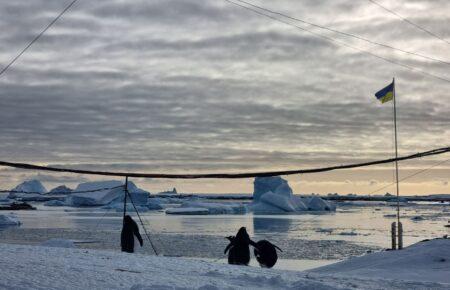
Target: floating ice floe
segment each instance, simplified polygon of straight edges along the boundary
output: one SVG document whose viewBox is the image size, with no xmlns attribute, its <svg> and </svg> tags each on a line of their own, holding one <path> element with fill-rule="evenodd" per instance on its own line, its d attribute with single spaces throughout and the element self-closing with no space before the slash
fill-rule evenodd
<svg viewBox="0 0 450 290">
<path fill-rule="evenodd" d="M 214 215 L 221 214 L 243 214 L 247 212 L 247 209 L 245 205 L 238 203 L 218 203 L 212 202 L 190 201 L 186 201 L 181 204 L 179 208 L 170 208 L 166 210 L 166 214 L 182 214 L 183 211 L 189 212 L 191 214 L 192 210 L 185 210 L 188 209 L 194 209 L 199 210 L 200 214 L 210 214 Z"/>
<path fill-rule="evenodd" d="M 309 211 L 335 211 L 336 208 L 334 204 L 316 196 L 303 198 L 298 196 L 293 195 L 293 193 L 287 181 L 280 177 L 275 176 L 273 177 L 259 177 L 255 178 L 254 185 L 253 203 L 249 205 L 249 209 L 255 213 L 268 213 L 272 214 L 285 213 L 291 213 Z"/>
<path fill-rule="evenodd" d="M 44 205 L 47 206 L 64 206 L 67 204 L 63 201 L 59 200 L 52 200 L 45 202 Z"/>
<path fill-rule="evenodd" d="M 13 214 L 9 214 L 5 215 L 4 214 L 0 214 L 0 227 L 9 226 L 19 226 L 21 223 L 17 217 L 17 216 Z"/>
<path fill-rule="evenodd" d="M 67 204 L 71 206 L 101 206 L 116 202 L 122 202 L 124 197 L 124 188 L 119 186 L 123 185 L 122 181 L 113 180 L 111 181 L 106 181 L 88 182 L 79 184 L 74 191 L 89 191 L 91 192 L 76 193 L 72 194 L 66 198 Z M 148 200 L 149 192 L 143 190 L 136 187 L 136 185 L 132 182 L 128 182 L 128 190 L 134 203 L 141 205 L 146 204 Z M 117 187 L 118 188 L 110 189 L 107 188 Z"/>
<path fill-rule="evenodd" d="M 182 208 L 169 208 L 165 210 L 166 214 L 183 215 L 207 215 L 209 214 L 209 210 L 206 208 L 205 208 L 186 207 Z"/>
</svg>

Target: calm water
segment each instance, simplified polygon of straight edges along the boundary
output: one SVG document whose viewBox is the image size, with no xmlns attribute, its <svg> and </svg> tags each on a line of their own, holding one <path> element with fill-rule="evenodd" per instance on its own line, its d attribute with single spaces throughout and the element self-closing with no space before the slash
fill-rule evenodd
<svg viewBox="0 0 450 290">
<path fill-rule="evenodd" d="M 251 235 L 264 236 L 275 236 L 279 239 L 328 240 L 342 240 L 349 241 L 359 244 L 385 248 L 390 246 L 390 224 L 395 220 L 395 208 L 387 204 L 375 203 L 371 206 L 339 205 L 336 213 L 324 214 L 272 215 L 255 215 L 251 214 L 237 215 L 215 215 L 193 216 L 167 215 L 161 211 L 146 212 L 141 214 L 147 229 L 154 233 L 189 234 L 218 236 L 222 237 L 235 234 L 241 226 L 245 226 Z M 112 210 L 108 211 L 97 208 L 48 207 L 37 205 L 38 211 L 16 211 L 17 215 L 22 222 L 21 228 L 28 229 L 52 229 L 59 228 L 64 229 L 107 230 L 118 231 L 121 227 L 122 214 Z M 450 233 L 450 228 L 443 227 L 450 221 L 450 204 L 413 204 L 402 207 L 401 211 L 404 230 L 404 244 L 408 245 L 424 239 L 439 237 Z"/>
</svg>

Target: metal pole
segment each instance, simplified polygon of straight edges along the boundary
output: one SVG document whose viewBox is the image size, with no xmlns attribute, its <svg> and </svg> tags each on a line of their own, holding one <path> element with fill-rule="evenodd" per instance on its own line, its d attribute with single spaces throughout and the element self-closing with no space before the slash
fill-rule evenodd
<svg viewBox="0 0 450 290">
<path fill-rule="evenodd" d="M 398 162 L 396 159 L 395 163 L 396 181 L 397 208 L 397 217 L 398 231 L 399 229 L 398 235 L 398 239 L 399 241 L 398 245 L 398 249 L 402 249 L 402 243 L 399 242 L 403 240 L 402 239 L 401 235 L 400 237 L 401 232 L 400 231 L 401 227 L 400 220 L 399 191 L 399 181 L 398 166 Z M 397 133 L 396 102 L 395 82 L 395 78 L 393 78 L 393 92 L 394 114 L 394 122 L 395 144 L 395 158 L 398 158 L 398 148 Z"/>
<path fill-rule="evenodd" d="M 124 195 L 124 201 L 123 218 L 123 223 L 125 222 L 126 210 L 127 197 L 128 187 L 128 176 L 125 177 Z"/>
</svg>

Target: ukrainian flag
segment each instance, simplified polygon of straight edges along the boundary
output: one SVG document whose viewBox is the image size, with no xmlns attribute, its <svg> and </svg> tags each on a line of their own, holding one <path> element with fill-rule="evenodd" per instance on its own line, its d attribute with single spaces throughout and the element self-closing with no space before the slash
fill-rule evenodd
<svg viewBox="0 0 450 290">
<path fill-rule="evenodd" d="M 392 100 L 394 96 L 394 82 L 392 82 L 392 83 L 376 93 L 375 95 L 377 99 L 381 101 L 381 103 L 385 103 Z"/>
</svg>

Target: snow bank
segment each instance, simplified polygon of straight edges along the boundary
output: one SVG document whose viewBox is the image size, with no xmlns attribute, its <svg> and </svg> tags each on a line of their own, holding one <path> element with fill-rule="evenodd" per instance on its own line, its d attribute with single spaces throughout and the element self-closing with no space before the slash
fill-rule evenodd
<svg viewBox="0 0 450 290">
<path fill-rule="evenodd" d="M 303 198 L 293 195 L 292 190 L 289 186 L 286 180 L 280 177 L 257 177 L 254 181 L 254 186 L 253 203 L 248 207 L 255 213 L 260 214 L 264 214 L 268 213 L 272 214 L 301 212 L 308 211 L 335 211 L 335 207 L 333 203 L 324 200 L 316 196 L 307 198 Z"/>
<path fill-rule="evenodd" d="M 51 247 L 68 248 L 75 248 L 75 245 L 73 241 L 71 240 L 64 239 L 60 239 L 54 238 L 56 239 L 51 239 L 44 242 L 39 245 L 42 246 Z"/>
<path fill-rule="evenodd" d="M 113 189 L 108 189 L 102 190 L 100 189 L 117 187 L 123 185 L 122 181 L 113 180 L 111 181 L 104 181 L 88 182 L 79 184 L 75 190 L 76 191 L 91 191 L 93 192 L 79 193 L 75 193 L 68 196 L 66 200 L 68 205 L 73 206 L 100 206 L 116 202 L 121 203 L 124 197 L 124 189 L 121 187 Z M 137 188 L 133 182 L 128 182 L 128 189 L 135 204 L 143 205 L 147 203 L 149 193 L 141 189 Z"/>
<path fill-rule="evenodd" d="M 12 214 L 3 215 L 5 214 L 0 214 L 0 227 L 5 226 L 19 226 L 21 223 L 17 217 L 16 215 L 11 213 Z"/>
<path fill-rule="evenodd" d="M 240 290 L 255 289 L 261 290 L 302 289 L 332 290 L 337 289 L 449 289 L 449 263 L 440 260 L 445 254 L 448 258 L 449 241 L 438 246 L 447 249 L 441 255 L 434 251 L 427 255 L 421 251 L 419 260 L 426 263 L 411 263 L 411 259 L 402 260 L 394 257 L 408 252 L 408 248 L 402 251 L 380 253 L 387 255 L 382 259 L 374 259 L 372 255 L 349 260 L 363 266 L 361 270 L 373 269 L 369 273 L 349 276 L 339 273 L 339 267 L 330 266 L 328 271 L 323 268 L 317 272 L 301 272 L 238 266 L 172 257 L 163 257 L 94 250 L 52 247 L 47 248 L 25 245 L 0 244 L 1 259 L 0 266 L 2 270 L 1 287 L 7 289 L 107 289 L 162 290 L 175 289 L 180 290 L 195 289 L 199 290 L 234 289 Z M 368 257 L 365 261 L 359 260 Z M 425 249 L 429 246 L 425 244 Z"/>
<path fill-rule="evenodd" d="M 36 180 L 28 180 L 30 181 L 25 181 L 18 185 L 10 191 L 21 191 L 26 193 L 20 193 L 10 192 L 8 196 L 8 198 L 12 199 L 19 198 L 25 195 L 30 194 L 43 194 L 47 192 L 46 188 L 44 187 L 40 181 Z"/>
<path fill-rule="evenodd" d="M 434 282 L 447 283 L 447 287 L 450 287 L 450 239 L 435 239 L 429 241 L 421 242 L 405 248 L 399 251 L 387 251 L 370 254 L 312 270 L 310 272 L 336 275 L 343 276 L 390 279 L 426 282 Z M 422 285 L 421 289 L 429 289 Z M 414 287 L 407 287 L 410 289 Z"/>
<path fill-rule="evenodd" d="M 192 210 L 184 210 L 187 209 L 193 209 L 200 210 L 201 214 L 210 214 L 214 215 L 223 214 L 241 214 L 246 213 L 247 209 L 245 205 L 238 203 L 220 203 L 208 202 L 192 201 L 188 201 L 183 203 L 177 208 L 173 208 L 166 210 L 166 213 L 171 214 L 180 214 L 184 211 L 191 214 Z"/>
</svg>

